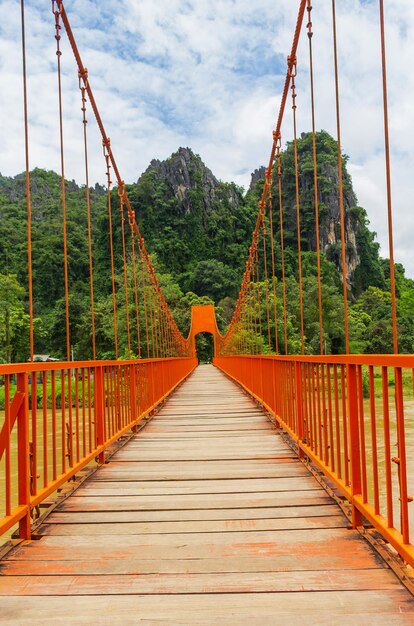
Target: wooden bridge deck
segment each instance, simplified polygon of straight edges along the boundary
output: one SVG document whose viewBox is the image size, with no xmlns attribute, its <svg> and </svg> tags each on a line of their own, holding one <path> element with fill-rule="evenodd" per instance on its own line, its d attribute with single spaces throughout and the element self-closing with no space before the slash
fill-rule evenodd
<svg viewBox="0 0 414 626">
<path fill-rule="evenodd" d="M 24 544 L 7 555 L 0 565 L 0 623 L 9 624 L 220 624 L 276 624 L 288 621 L 289 625 L 383 625 L 414 624 L 414 599 L 357 531 L 347 529 L 347 520 L 250 399 L 212 366 L 201 366 L 171 398 L 153 421 L 46 519 L 40 531 L 42 539 Z"/>
</svg>

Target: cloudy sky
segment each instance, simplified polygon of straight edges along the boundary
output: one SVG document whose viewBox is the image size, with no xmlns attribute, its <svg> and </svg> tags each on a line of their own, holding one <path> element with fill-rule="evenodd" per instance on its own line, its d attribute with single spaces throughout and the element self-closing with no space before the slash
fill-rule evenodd
<svg viewBox="0 0 414 626">
<path fill-rule="evenodd" d="M 191 0 L 69 0 L 65 3 L 122 175 L 127 182 L 135 181 L 153 158 L 165 159 L 180 146 L 191 146 L 220 179 L 248 187 L 251 170 L 267 162 L 298 5 L 297 0 Z M 350 158 L 349 167 L 360 204 L 367 209 L 373 230 L 377 231 L 385 256 L 387 245 L 378 0 L 341 0 L 337 2 L 343 149 Z M 384 0 L 386 12 L 393 197 L 396 259 L 404 263 L 410 276 L 414 277 L 414 222 L 411 205 L 414 191 L 411 151 L 414 139 L 414 2 L 410 0 Z M 50 9 L 50 0 L 26 0 L 30 129 L 30 165 L 59 171 L 54 19 Z M 13 176 L 24 169 L 20 31 L 20 1 L 0 0 L 0 173 Z M 335 135 L 335 121 L 330 12 L 331 0 L 313 0 L 316 125 Z M 77 75 L 66 37 L 62 39 L 66 161 L 66 176 L 83 183 L 81 111 Z M 298 130 L 310 130 L 307 38 L 303 35 L 298 54 Z M 89 113 L 90 157 L 90 181 L 105 181 L 101 143 L 96 128 Z M 284 141 L 291 138 L 291 109 L 287 108 L 283 130 Z"/>
</svg>

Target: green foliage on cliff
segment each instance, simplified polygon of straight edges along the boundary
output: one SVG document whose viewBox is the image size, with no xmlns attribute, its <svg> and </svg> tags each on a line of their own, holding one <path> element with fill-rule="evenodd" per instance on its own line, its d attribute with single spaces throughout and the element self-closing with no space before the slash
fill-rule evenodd
<svg viewBox="0 0 414 626">
<path fill-rule="evenodd" d="M 263 184 L 260 180 L 245 194 L 236 185 L 218 181 L 197 156 L 187 149 L 181 149 L 164 163 L 154 162 L 136 183 L 126 187 L 164 292 L 180 329 L 185 335 L 189 329 L 191 304 L 215 302 L 219 325 L 223 332 L 231 318 L 245 264 Z M 350 330 L 352 352 L 389 352 L 391 348 L 391 312 L 388 262 L 380 258 L 378 245 L 364 209 L 358 205 L 344 157 L 344 194 Z M 36 169 L 31 173 L 34 307 L 36 330 L 35 352 L 49 354 L 61 358 L 65 356 L 65 316 L 63 270 L 63 249 L 60 177 L 55 173 Z M 28 356 L 28 313 L 25 182 L 23 174 L 14 178 L 0 177 L 0 360 L 24 361 Z M 337 161 L 337 144 L 325 131 L 317 134 L 318 176 L 324 343 L 326 352 L 338 353 L 344 350 L 343 311 Z M 71 341 L 75 358 L 91 358 L 91 324 L 89 290 L 89 269 L 85 188 L 66 180 L 71 332 Z M 298 142 L 302 263 L 303 269 L 306 351 L 311 353 L 319 350 L 312 143 L 311 134 L 305 134 Z M 91 196 L 96 329 L 98 357 L 113 358 L 112 303 L 109 252 L 109 225 L 105 189 L 98 185 L 90 190 Z M 300 350 L 295 179 L 293 146 L 290 142 L 282 154 L 284 239 L 289 353 Z M 396 264 L 400 350 L 412 353 L 414 344 L 414 281 L 406 278 L 402 266 Z M 126 329 L 122 269 L 121 230 L 117 189 L 112 192 L 113 227 L 118 313 L 121 351 L 126 348 Z M 271 320 L 271 344 L 278 333 L 280 350 L 284 352 L 279 211 L 279 197 L 275 170 L 273 193 L 277 310 L 278 316 L 277 330 Z M 208 337 L 199 337 L 199 348 L 204 360 L 212 353 Z M 266 287 L 261 266 L 260 288 L 264 297 Z M 137 331 L 132 329 L 132 345 L 137 346 Z M 132 302 L 130 314 L 134 320 L 135 310 Z M 132 270 L 127 276 L 132 288 Z M 147 349 L 144 340 L 142 346 L 144 357 Z M 146 334 L 142 321 L 141 338 Z"/>
</svg>

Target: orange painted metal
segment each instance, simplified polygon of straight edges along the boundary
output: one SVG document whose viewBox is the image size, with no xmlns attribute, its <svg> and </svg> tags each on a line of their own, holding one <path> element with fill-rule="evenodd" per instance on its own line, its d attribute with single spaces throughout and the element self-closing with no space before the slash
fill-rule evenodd
<svg viewBox="0 0 414 626">
<path fill-rule="evenodd" d="M 332 0 L 332 14 L 333 46 L 334 67 L 335 87 L 336 118 L 337 132 L 337 157 L 339 202 L 340 212 L 341 238 L 341 256 L 342 274 L 343 294 L 344 316 L 345 350 L 349 354 L 349 330 L 348 309 L 347 278 L 345 224 L 345 217 L 343 187 L 343 167 L 342 160 L 341 127 L 339 88 L 338 57 L 337 46 L 336 9 L 335 0 Z"/>
<path fill-rule="evenodd" d="M 23 85 L 23 99 L 25 147 L 25 184 L 27 215 L 27 248 L 28 270 L 28 289 L 29 311 L 29 331 L 30 353 L 30 360 L 33 361 L 34 351 L 34 337 L 33 314 L 33 283 L 32 260 L 32 220 L 29 159 L 29 133 L 28 110 L 27 85 L 26 43 L 25 30 L 25 9 L 24 0 L 21 0 L 21 22 L 22 44 L 22 63 Z"/>
<path fill-rule="evenodd" d="M 30 538 L 31 515 L 36 507 L 87 464 L 96 459 L 102 464 L 105 460 L 105 450 L 124 434 L 132 429 L 161 402 L 193 371 L 197 364 L 195 357 L 130 361 L 109 361 L 38 363 L 0 365 L 0 379 L 7 389 L 4 421 L 0 425 L 0 461 L 5 454 L 6 463 L 1 465 L 0 482 L 5 484 L 5 497 L 0 496 L 0 535 L 18 523 L 20 536 L 26 539 Z M 16 449 L 17 461 L 17 473 L 12 473 L 11 449 Z M 12 392 L 12 379 L 17 381 Z"/>
<path fill-rule="evenodd" d="M 193 347 L 193 352 L 195 355 L 195 336 L 202 332 L 207 332 L 213 334 L 214 344 L 214 354 L 218 354 L 217 345 L 221 338 L 217 325 L 215 314 L 215 309 L 213 304 L 210 305 L 196 305 L 191 307 L 191 325 L 188 339 L 190 340 Z"/>
<path fill-rule="evenodd" d="M 403 386 L 404 369 L 411 377 L 414 364 L 414 355 L 273 356 L 217 356 L 213 363 L 240 384 L 270 412 L 292 437 L 297 445 L 300 456 L 305 456 L 315 463 L 351 504 L 353 525 L 360 526 L 365 517 L 410 565 L 414 565 L 414 546 L 410 541 L 410 502 L 404 422 L 404 408 L 413 399 Z M 380 377 L 382 385 L 382 398 L 375 402 L 374 376 Z"/>
<path fill-rule="evenodd" d="M 381 58 L 383 101 L 384 133 L 385 163 L 386 182 L 387 196 L 387 213 L 388 227 L 390 279 L 390 290 L 392 307 L 393 352 L 398 354 L 397 304 L 395 279 L 394 256 L 393 223 L 391 180 L 390 146 L 389 135 L 388 104 L 387 75 L 385 32 L 384 5 L 383 0 L 379 0 L 380 26 Z"/>
<path fill-rule="evenodd" d="M 55 0 L 52 0 L 52 9 L 55 19 L 55 33 L 56 45 L 57 67 L 58 95 L 59 127 L 60 151 L 61 177 L 61 194 L 62 216 L 63 254 L 64 283 L 65 291 L 65 309 L 66 331 L 66 351 L 67 359 L 70 360 L 71 356 L 70 327 L 69 294 L 69 276 L 67 246 L 67 223 L 65 177 L 64 143 L 63 126 L 63 109 L 61 67 L 61 57 L 62 53 L 60 45 L 61 37 L 60 8 L 60 3 L 55 7 Z"/>
</svg>

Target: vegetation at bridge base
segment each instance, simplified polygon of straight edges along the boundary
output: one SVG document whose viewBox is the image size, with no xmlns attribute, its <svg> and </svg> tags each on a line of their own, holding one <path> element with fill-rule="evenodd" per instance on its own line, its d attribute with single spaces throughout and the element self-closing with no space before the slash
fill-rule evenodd
<svg viewBox="0 0 414 626">
<path fill-rule="evenodd" d="M 245 264 L 263 184 L 263 170 L 257 170 L 247 194 L 235 184 L 220 182 L 189 148 L 181 148 L 166 161 L 153 161 L 137 182 L 126 187 L 167 300 L 180 329 L 185 334 L 189 331 L 191 305 L 215 302 L 220 330 L 224 331 L 231 318 Z M 388 261 L 380 257 L 378 244 L 369 224 L 365 210 L 358 205 L 344 157 L 344 200 L 346 212 L 346 253 L 351 352 L 383 353 L 391 350 L 391 310 Z M 34 302 L 36 353 L 64 358 L 65 326 L 60 191 L 60 176 L 53 172 L 36 169 L 31 173 Z M 28 318 L 25 180 L 22 173 L 14 178 L 0 177 L 0 361 L 25 361 L 28 357 Z M 341 353 L 344 349 L 341 255 L 336 141 L 322 130 L 317 137 L 324 342 L 327 353 Z M 91 358 L 91 325 L 89 291 L 89 270 L 85 189 L 72 181 L 66 181 L 69 264 L 71 341 L 75 358 Z M 313 353 L 319 349 L 313 183 L 312 143 L 310 134 L 304 134 L 298 142 L 300 195 L 302 263 L 303 267 L 306 352 Z M 114 358 L 111 284 L 109 258 L 109 228 L 105 188 L 96 184 L 91 191 L 96 333 L 99 358 Z M 290 142 L 282 153 L 284 225 L 288 347 L 290 353 L 299 352 L 300 345 L 293 147 Z M 414 352 L 414 281 L 405 276 L 403 266 L 396 264 L 400 351 Z M 113 189 L 112 199 L 119 340 L 121 356 L 126 357 L 126 328 L 122 270 L 121 230 L 117 190 Z M 275 171 L 273 194 L 277 313 L 277 330 L 280 352 L 284 352 L 280 239 L 277 176 Z M 130 302 L 132 353 L 138 354 L 134 303 Z M 199 353 L 202 360 L 210 360 L 212 351 L 208 337 L 200 336 Z M 266 325 L 265 297 L 266 285 L 262 266 L 259 281 L 261 294 L 263 329 Z M 141 356 L 147 356 L 142 297 L 140 303 Z M 263 333 L 264 351 L 274 351 L 276 328 L 271 319 L 271 341 L 268 346 L 267 331 Z M 273 313 L 273 288 L 269 283 L 271 318 Z M 134 275 L 129 267 L 128 278 L 132 292 Z"/>
</svg>

